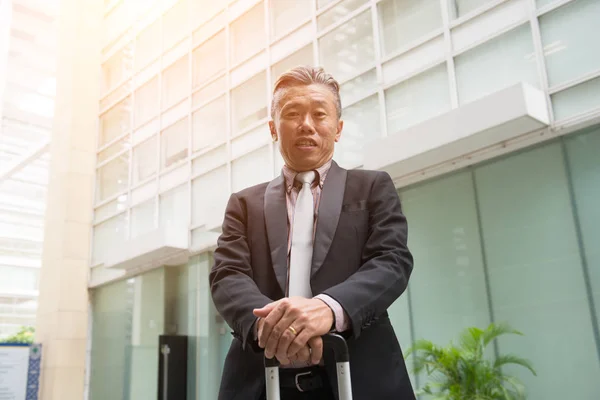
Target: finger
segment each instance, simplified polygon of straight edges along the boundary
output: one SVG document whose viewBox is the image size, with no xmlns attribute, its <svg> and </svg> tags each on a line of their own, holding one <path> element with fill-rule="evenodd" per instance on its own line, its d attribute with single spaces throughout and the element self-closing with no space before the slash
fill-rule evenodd
<svg viewBox="0 0 600 400">
<path fill-rule="evenodd" d="M 270 312 L 268 316 L 263 319 L 261 335 L 260 333 L 259 338 L 259 346 L 264 349 L 271 334 L 272 330 L 279 321 L 284 314 L 288 303 L 282 301 Z M 267 357 L 270 358 L 274 355 L 274 351 Z"/>
<path fill-rule="evenodd" d="M 310 349 L 306 344 L 305 346 L 300 349 L 295 357 L 296 360 L 300 362 L 307 362 L 309 361 L 311 356 Z"/>
<path fill-rule="evenodd" d="M 276 354 L 279 356 L 284 357 L 290 358 L 290 355 L 295 355 L 295 353 L 291 354 L 289 352 L 289 348 L 292 343 L 297 337 L 298 333 L 294 334 L 290 328 L 291 324 L 287 329 L 284 330 L 277 344 Z M 285 317 L 279 322 L 281 323 L 285 323 Z"/>
<path fill-rule="evenodd" d="M 309 330 L 305 329 L 299 333 L 291 344 L 288 349 L 288 357 L 297 354 L 300 350 L 306 346 L 308 341 L 313 335 L 311 335 Z"/>
<path fill-rule="evenodd" d="M 265 352 L 270 355 L 275 354 L 279 351 L 281 351 L 280 355 L 287 355 L 287 351 L 290 344 L 294 339 L 294 335 L 289 328 L 296 318 L 297 311 L 294 308 L 288 307 L 278 323 L 272 329 L 267 341 L 265 348 Z M 278 349 L 281 341 L 281 350 Z"/>
<path fill-rule="evenodd" d="M 279 301 L 275 302 L 273 302 L 268 304 L 261 308 L 253 310 L 253 313 L 256 317 L 265 318 L 269 315 L 269 313 L 275 309 L 279 303 Z"/>
<path fill-rule="evenodd" d="M 314 337 L 309 340 L 308 344 L 311 350 L 311 362 L 315 365 L 319 363 L 322 357 L 323 351 L 323 343 L 322 339 L 319 335 L 318 337 Z"/>
</svg>

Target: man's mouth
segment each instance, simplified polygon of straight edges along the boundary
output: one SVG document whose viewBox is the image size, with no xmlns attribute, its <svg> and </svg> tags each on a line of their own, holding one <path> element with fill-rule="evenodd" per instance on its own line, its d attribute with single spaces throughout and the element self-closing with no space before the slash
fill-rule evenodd
<svg viewBox="0 0 600 400">
<path fill-rule="evenodd" d="M 296 141 L 295 145 L 298 147 L 316 147 L 316 143 L 312 140 L 308 139 L 301 139 L 297 141 Z"/>
</svg>

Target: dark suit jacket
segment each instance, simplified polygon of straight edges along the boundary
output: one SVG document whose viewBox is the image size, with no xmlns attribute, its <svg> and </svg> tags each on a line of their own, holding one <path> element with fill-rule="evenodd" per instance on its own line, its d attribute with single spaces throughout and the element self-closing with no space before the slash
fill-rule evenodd
<svg viewBox="0 0 600 400">
<path fill-rule="evenodd" d="M 407 246 L 407 225 L 396 190 L 388 174 L 380 171 L 346 170 L 332 163 L 321 194 L 313 254 L 311 284 L 313 294 L 325 293 L 340 303 L 350 319 L 351 330 L 346 334 L 349 348 L 354 400 L 394 400 L 415 399 L 400 348 L 386 310 L 405 291 L 414 262 Z M 252 329 L 255 318 L 252 310 L 284 297 L 287 272 L 287 245 L 288 235 L 284 177 L 280 176 L 271 182 L 251 187 L 231 196 L 228 203 L 210 277 L 212 296 L 217 309 L 233 330 L 234 339 L 225 362 L 219 400 L 258 399 L 264 388 L 263 354 L 253 340 Z M 337 388 L 334 360 L 327 351 L 324 356 L 333 388 Z"/>
</svg>

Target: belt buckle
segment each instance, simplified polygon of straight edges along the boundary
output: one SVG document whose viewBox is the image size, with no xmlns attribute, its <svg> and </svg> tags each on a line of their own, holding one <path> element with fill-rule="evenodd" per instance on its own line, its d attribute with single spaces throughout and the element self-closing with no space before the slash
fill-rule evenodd
<svg viewBox="0 0 600 400">
<path fill-rule="evenodd" d="M 304 391 L 300 386 L 299 381 L 299 377 L 309 375 L 311 375 L 311 371 L 306 372 L 295 374 L 295 383 L 296 387 L 300 392 L 304 392 Z"/>
</svg>

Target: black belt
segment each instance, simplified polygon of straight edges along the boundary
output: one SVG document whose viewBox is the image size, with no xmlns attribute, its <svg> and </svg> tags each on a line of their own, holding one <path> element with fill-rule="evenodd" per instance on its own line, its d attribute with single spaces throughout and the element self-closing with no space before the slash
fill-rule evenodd
<svg viewBox="0 0 600 400">
<path fill-rule="evenodd" d="M 316 366 L 318 367 L 314 367 L 295 369 L 297 368 L 290 369 L 280 368 L 279 378 L 281 388 L 293 388 L 301 392 L 307 392 L 317 390 L 327 386 L 327 381 L 328 377 L 325 368 Z"/>
</svg>

